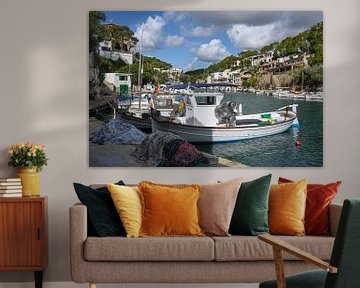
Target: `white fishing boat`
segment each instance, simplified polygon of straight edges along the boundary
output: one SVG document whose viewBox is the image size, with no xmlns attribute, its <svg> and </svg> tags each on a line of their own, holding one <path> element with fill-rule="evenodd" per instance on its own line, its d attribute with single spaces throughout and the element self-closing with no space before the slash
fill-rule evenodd
<svg viewBox="0 0 360 288">
<path fill-rule="evenodd" d="M 279 98 L 293 98 L 294 94 L 293 94 L 289 91 L 285 90 L 283 91 L 279 91 L 276 96 Z"/>
<path fill-rule="evenodd" d="M 323 101 L 323 93 L 321 92 L 313 93 L 315 92 L 310 92 L 306 94 L 306 100 L 313 101 Z"/>
<path fill-rule="evenodd" d="M 186 94 L 185 111 L 185 115 L 180 117 L 164 117 L 154 110 L 152 114 L 152 131 L 163 131 L 173 133 L 190 142 L 224 142 L 244 140 L 254 138 L 272 135 L 284 132 L 292 126 L 299 126 L 296 110 L 297 104 L 290 105 L 271 112 L 242 115 L 241 108 L 236 102 L 232 101 L 221 103 L 223 97 L 223 93 L 196 93 Z"/>
<path fill-rule="evenodd" d="M 305 92 L 293 91 L 290 93 L 294 96 L 291 97 L 295 100 L 302 100 L 306 99 L 306 97 L 307 93 Z"/>
<path fill-rule="evenodd" d="M 144 131 L 151 130 L 150 108 L 154 109 L 159 112 L 162 116 L 166 116 L 169 117 L 173 111 L 173 106 L 176 102 L 173 95 L 154 95 L 147 93 L 143 93 L 140 98 L 135 96 L 133 101 L 129 105 L 124 108 L 123 104 L 120 101 L 118 104 L 118 115 L 124 120 L 130 123 L 136 127 Z"/>
<path fill-rule="evenodd" d="M 117 116 L 129 123 L 130 123 L 139 129 L 146 131 L 151 131 L 151 123 L 149 111 L 150 111 L 150 105 L 149 101 L 152 95 L 149 93 L 143 93 L 140 95 L 133 95 L 128 99 L 124 100 L 119 98 L 116 108 L 117 112 Z"/>
<path fill-rule="evenodd" d="M 152 108 L 153 108 L 160 112 L 161 115 L 164 116 L 170 117 L 173 111 L 173 106 L 176 102 L 174 98 L 174 95 L 156 95 L 158 96 L 154 96 L 154 98 Z"/>
</svg>

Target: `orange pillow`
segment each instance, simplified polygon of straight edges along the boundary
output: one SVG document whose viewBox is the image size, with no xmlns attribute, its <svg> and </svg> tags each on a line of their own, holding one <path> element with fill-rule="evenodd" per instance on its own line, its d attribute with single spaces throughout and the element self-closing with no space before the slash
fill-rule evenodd
<svg viewBox="0 0 360 288">
<path fill-rule="evenodd" d="M 156 184 L 148 181 L 142 181 L 138 186 L 141 192 L 142 202 L 142 222 L 140 230 L 140 236 L 172 236 L 176 235 L 181 236 L 204 236 L 198 223 L 199 221 L 197 204 L 200 194 L 200 185 L 191 185 L 177 186 Z"/>
<path fill-rule="evenodd" d="M 289 235 L 302 236 L 305 234 L 305 230 L 304 223 L 306 203 L 307 189 L 307 179 L 303 179 L 297 182 L 281 184 L 275 184 L 271 185 L 269 197 L 269 228 L 271 234 Z"/>
<path fill-rule="evenodd" d="M 330 225 L 329 220 L 329 207 L 336 194 L 341 183 L 341 181 L 338 181 L 334 183 L 324 184 L 307 184 L 307 198 L 306 202 L 305 223 L 305 231 L 306 235 L 330 236 L 329 229 Z M 278 182 L 279 184 L 286 183 L 291 183 L 294 181 L 279 176 Z"/>
</svg>

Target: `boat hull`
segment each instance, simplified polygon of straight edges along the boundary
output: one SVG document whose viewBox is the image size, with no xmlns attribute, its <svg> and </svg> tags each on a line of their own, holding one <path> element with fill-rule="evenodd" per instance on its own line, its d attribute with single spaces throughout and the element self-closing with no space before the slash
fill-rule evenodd
<svg viewBox="0 0 360 288">
<path fill-rule="evenodd" d="M 262 126 L 236 127 L 206 127 L 186 125 L 163 121 L 163 122 L 152 118 L 152 132 L 159 131 L 169 132 L 177 135 L 189 142 L 209 142 L 213 143 L 220 142 L 228 142 L 245 140 L 277 134 L 284 132 L 290 128 L 295 119 L 274 124 Z"/>
<path fill-rule="evenodd" d="M 150 117 L 137 117 L 127 114 L 123 112 L 119 112 L 117 115 L 121 117 L 119 118 L 133 125 L 137 128 L 145 132 L 149 132 L 152 130 L 152 126 Z"/>
</svg>

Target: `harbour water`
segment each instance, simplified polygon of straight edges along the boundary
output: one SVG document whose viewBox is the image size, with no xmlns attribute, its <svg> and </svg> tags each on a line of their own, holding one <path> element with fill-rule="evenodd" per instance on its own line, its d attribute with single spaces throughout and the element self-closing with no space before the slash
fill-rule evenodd
<svg viewBox="0 0 360 288">
<path fill-rule="evenodd" d="M 223 101 L 234 100 L 242 104 L 242 110 L 243 114 L 273 111 L 279 108 L 290 104 L 297 103 L 298 117 L 300 124 L 300 128 L 291 128 L 287 131 L 280 134 L 243 141 L 235 142 L 211 144 L 209 143 L 197 143 L 195 144 L 199 150 L 217 156 L 240 162 L 251 167 L 323 167 L 323 102 L 287 99 L 283 99 L 262 95 L 256 95 L 252 93 L 226 93 Z M 296 145 L 297 140 L 300 144 Z"/>
<path fill-rule="evenodd" d="M 279 98 L 251 93 L 231 93 L 229 92 L 224 94 L 223 101 L 232 100 L 242 104 L 242 110 L 243 114 L 266 112 L 273 111 L 281 107 L 295 103 L 298 104 L 297 111 L 300 124 L 300 128 L 291 128 L 283 133 L 270 136 L 235 142 L 221 143 L 192 143 L 202 152 L 237 163 L 252 167 L 323 167 L 323 102 L 299 100 Z M 102 121 L 106 122 L 113 118 L 113 114 L 112 110 L 100 117 Z M 116 166 L 134 166 L 134 164 L 125 163 L 124 165 L 121 163 Z"/>
</svg>

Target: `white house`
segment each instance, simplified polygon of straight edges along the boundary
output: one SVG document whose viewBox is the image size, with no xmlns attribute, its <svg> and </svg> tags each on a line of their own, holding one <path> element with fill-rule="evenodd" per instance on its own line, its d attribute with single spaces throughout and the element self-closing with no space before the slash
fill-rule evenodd
<svg viewBox="0 0 360 288">
<path fill-rule="evenodd" d="M 266 54 L 261 54 L 255 55 L 250 57 L 251 65 L 254 66 L 259 65 L 264 63 L 268 63 L 272 61 L 274 56 L 275 50 L 272 50 L 265 53 Z"/>
<path fill-rule="evenodd" d="M 210 74 L 211 78 L 211 82 L 213 83 L 222 82 L 227 82 L 229 78 L 229 75 L 230 70 L 228 69 L 229 71 L 225 70 L 225 71 L 214 72 Z"/>
<path fill-rule="evenodd" d="M 171 67 L 168 69 L 164 69 L 154 68 L 154 70 L 160 71 L 162 73 L 166 74 L 168 79 L 168 81 L 173 82 L 178 82 L 179 80 L 180 75 L 183 73 L 183 69 L 179 68 Z"/>
<path fill-rule="evenodd" d="M 236 85 L 241 85 L 242 82 L 241 77 L 241 70 L 239 69 L 232 71 L 229 72 L 229 82 Z"/>
<path fill-rule="evenodd" d="M 123 73 L 105 73 L 105 81 L 110 84 L 112 84 L 114 88 L 118 94 L 122 93 L 126 93 L 130 91 L 131 89 L 131 75 L 133 74 Z"/>
<path fill-rule="evenodd" d="M 124 61 L 125 63 L 130 65 L 133 64 L 133 54 L 131 53 L 126 52 L 122 51 L 114 51 L 112 47 L 111 41 L 103 41 L 99 43 L 99 55 L 112 60 L 115 61 L 119 60 L 120 59 Z"/>
</svg>

